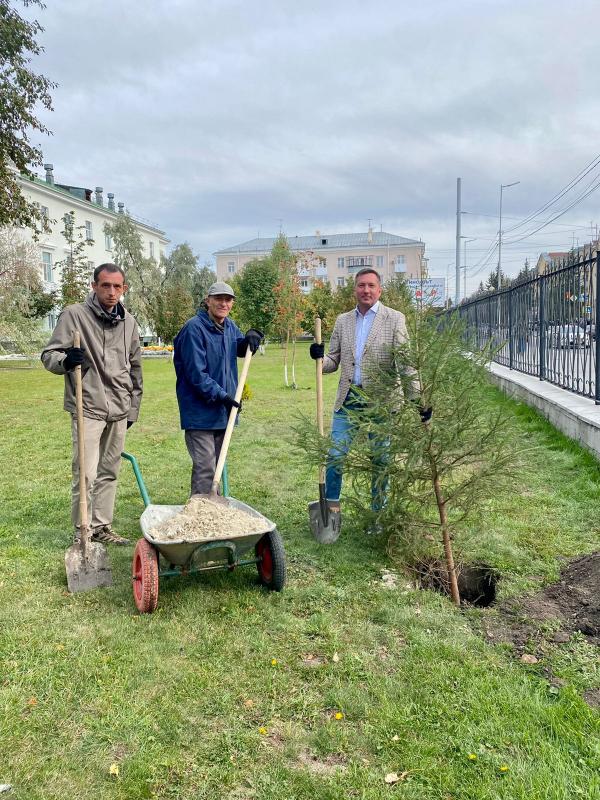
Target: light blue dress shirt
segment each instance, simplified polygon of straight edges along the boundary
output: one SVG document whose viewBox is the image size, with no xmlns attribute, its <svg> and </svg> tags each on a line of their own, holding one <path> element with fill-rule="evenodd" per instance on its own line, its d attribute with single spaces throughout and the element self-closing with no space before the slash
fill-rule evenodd
<svg viewBox="0 0 600 800">
<path fill-rule="evenodd" d="M 375 316 L 379 309 L 380 303 L 378 300 L 363 316 L 357 306 L 355 310 L 356 316 L 355 349 L 355 367 L 352 381 L 354 385 L 362 385 L 361 362 L 364 348 L 372 326 Z"/>
</svg>

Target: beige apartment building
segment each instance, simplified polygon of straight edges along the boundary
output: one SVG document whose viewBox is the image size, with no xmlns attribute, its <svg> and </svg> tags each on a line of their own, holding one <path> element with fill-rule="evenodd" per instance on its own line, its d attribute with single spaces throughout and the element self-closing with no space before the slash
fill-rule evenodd
<svg viewBox="0 0 600 800">
<path fill-rule="evenodd" d="M 399 274 L 409 278 L 427 277 L 427 261 L 424 254 L 425 246 L 423 242 L 384 232 L 375 232 L 370 229 L 364 233 L 326 234 L 316 231 L 315 236 L 302 236 L 288 237 L 289 246 L 299 257 L 299 272 L 302 291 L 309 292 L 315 280 L 327 281 L 333 288 L 346 285 L 360 269 L 369 266 L 376 269 L 384 282 Z M 218 279 L 227 281 L 242 270 L 245 264 L 252 260 L 267 255 L 275 243 L 275 238 L 258 238 L 214 252 Z M 309 269 L 303 266 L 310 262 Z"/>
<path fill-rule="evenodd" d="M 39 248 L 41 274 L 46 291 L 58 290 L 60 279 L 60 265 L 68 255 L 65 239 L 62 235 L 64 215 L 70 212 L 74 213 L 75 226 L 80 229 L 89 244 L 86 250 L 90 279 L 96 266 L 114 260 L 112 240 L 104 233 L 104 225 L 115 221 L 119 214 L 126 213 L 123 201 L 115 204 L 114 193 L 108 193 L 105 202 L 102 187 L 96 187 L 94 192 L 90 189 L 55 183 L 52 164 L 45 164 L 45 179 L 20 177 L 20 183 L 24 195 L 39 206 L 50 223 L 51 231 L 39 233 L 35 245 Z M 169 242 L 164 232 L 148 222 L 130 215 L 141 237 L 145 255 L 159 260 Z M 56 323 L 57 311 L 47 316 L 45 326 L 52 331 Z M 34 241 L 32 231 L 24 228 L 21 232 L 25 240 Z"/>
</svg>

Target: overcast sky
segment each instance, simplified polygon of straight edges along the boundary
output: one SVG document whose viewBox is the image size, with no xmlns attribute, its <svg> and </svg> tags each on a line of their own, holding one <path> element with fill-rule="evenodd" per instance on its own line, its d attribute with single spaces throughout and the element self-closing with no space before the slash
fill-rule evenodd
<svg viewBox="0 0 600 800">
<path fill-rule="evenodd" d="M 527 255 L 534 264 L 540 251 L 565 249 L 590 240 L 592 224 L 600 223 L 600 190 L 535 235 L 511 245 L 508 228 L 545 204 L 600 153 L 600 109 L 598 56 L 599 0 L 423 0 L 419 3 L 341 0 L 127 0 L 49 0 L 46 11 L 31 11 L 46 29 L 39 39 L 46 51 L 34 66 L 60 85 L 53 92 L 54 112 L 42 117 L 54 134 L 41 143 L 58 181 L 111 191 L 133 214 L 154 222 L 175 244 L 187 241 L 204 262 L 215 250 L 260 236 L 292 235 L 365 231 L 370 217 L 374 228 L 425 241 L 431 274 L 443 276 L 455 259 L 456 177 L 462 176 L 463 234 L 478 238 L 466 246 L 470 291 L 497 265 L 497 252 L 485 263 L 485 253 L 497 234 L 500 184 L 521 183 L 504 191 L 505 239 L 502 263 L 507 274 L 516 274 Z M 600 171 L 600 165 L 539 220 L 576 199 Z M 511 234 L 527 234 L 533 223 Z"/>
</svg>

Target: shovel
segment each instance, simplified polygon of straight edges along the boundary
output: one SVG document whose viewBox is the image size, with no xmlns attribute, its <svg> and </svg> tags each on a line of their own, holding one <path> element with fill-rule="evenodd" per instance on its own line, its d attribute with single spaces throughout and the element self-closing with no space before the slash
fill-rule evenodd
<svg viewBox="0 0 600 800">
<path fill-rule="evenodd" d="M 65 565 L 69 592 L 74 593 L 112 585 L 112 576 L 106 547 L 100 543 L 91 541 L 91 531 L 88 524 L 88 516 L 85 471 L 84 431 L 81 366 L 77 365 L 75 371 L 77 424 L 79 475 L 80 541 L 68 548 L 65 554 Z M 74 331 L 74 347 L 80 347 L 80 332 Z"/>
<path fill-rule="evenodd" d="M 222 475 L 235 422 L 239 409 L 233 406 L 230 411 L 228 421 L 215 471 L 210 494 L 208 495 L 201 495 L 214 502 L 224 504 L 228 504 L 227 500 L 218 494 L 219 485 Z M 241 399 L 250 364 L 252 353 L 248 345 L 245 355 L 241 373 L 234 399 L 239 403 Z"/>
<path fill-rule="evenodd" d="M 333 512 L 329 509 L 325 494 L 325 466 L 322 462 L 319 468 L 319 500 L 309 503 L 308 507 L 310 527 L 313 535 L 318 542 L 324 544 L 334 543 L 339 538 L 341 527 L 341 517 L 340 512 Z M 324 437 L 323 409 L 322 359 L 316 359 L 316 366 L 317 422 L 320 436 Z M 317 344 L 321 344 L 321 318 L 315 317 L 315 340 Z"/>
</svg>

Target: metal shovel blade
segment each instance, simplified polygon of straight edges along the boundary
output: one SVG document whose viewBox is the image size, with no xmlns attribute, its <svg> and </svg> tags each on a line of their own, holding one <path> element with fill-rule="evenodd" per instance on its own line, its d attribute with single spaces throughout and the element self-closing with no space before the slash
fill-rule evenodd
<svg viewBox="0 0 600 800">
<path fill-rule="evenodd" d="M 97 588 L 103 588 L 112 586 L 112 575 L 107 551 L 105 546 L 101 543 L 89 541 L 85 543 L 74 544 L 68 548 L 65 554 L 65 566 L 67 577 L 67 583 L 69 592 L 73 593 L 91 590 Z"/>
<path fill-rule="evenodd" d="M 341 516 L 340 512 L 333 512 L 328 509 L 327 503 L 324 492 L 324 484 L 319 484 L 319 488 L 320 500 L 309 503 L 308 507 L 309 521 L 312 533 L 314 537 L 319 543 L 326 544 L 334 543 L 339 537 L 341 530 Z"/>
</svg>

